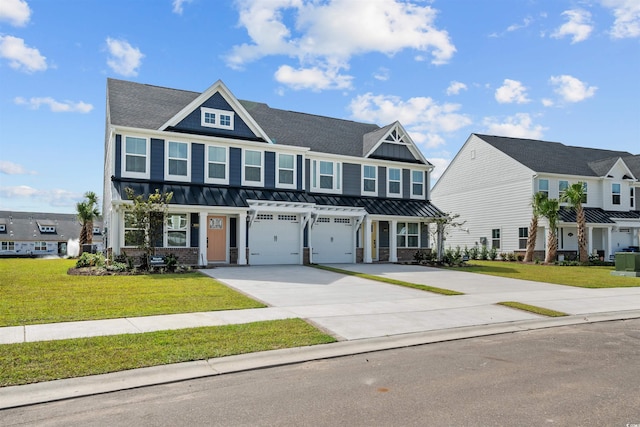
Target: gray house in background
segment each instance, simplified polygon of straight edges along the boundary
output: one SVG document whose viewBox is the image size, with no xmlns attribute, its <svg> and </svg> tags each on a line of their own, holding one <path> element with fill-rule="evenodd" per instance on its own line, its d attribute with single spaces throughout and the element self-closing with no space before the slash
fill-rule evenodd
<svg viewBox="0 0 640 427">
<path fill-rule="evenodd" d="M 273 264 L 342 263 L 410 260 L 418 250 L 429 248 L 429 222 L 442 213 L 430 202 L 430 174 L 433 169 L 398 121 L 384 126 L 271 108 L 263 103 L 238 100 L 220 80 L 202 93 L 108 79 L 103 211 L 107 232 L 106 246 L 111 253 L 132 255 L 136 251 L 131 237 L 135 234 L 124 208 L 129 202 L 124 189 L 131 188 L 138 194 L 173 192 L 167 221 L 164 226 L 161 252 L 174 253 L 184 264 Z"/>
<path fill-rule="evenodd" d="M 640 155 L 614 150 L 569 146 L 556 142 L 476 134 L 471 134 L 432 190 L 433 201 L 444 211 L 460 214 L 459 221 L 466 221 L 462 227 L 451 231 L 447 238 L 446 247 L 485 245 L 501 252 L 525 252 L 532 212 L 531 205 L 533 194 L 543 192 L 550 198 L 559 199 L 566 188 L 573 183 L 582 182 L 587 190 L 583 205 L 586 213 L 588 252 L 608 260 L 615 252 L 634 249 L 640 245 L 640 213 L 638 197 L 640 190 Z M 575 257 L 578 248 L 575 210 L 562 203 L 558 227 L 559 257 Z M 536 244 L 536 257 L 544 260 L 546 220 L 541 217 Z"/>
<path fill-rule="evenodd" d="M 31 212 L 0 211 L 0 256 L 43 256 L 47 255 L 60 256 L 67 256 L 67 244 L 70 239 L 79 239 L 81 227 L 76 214 L 43 213 Z M 93 242 L 99 252 L 103 250 L 103 231 L 102 220 L 94 221 Z"/>
</svg>

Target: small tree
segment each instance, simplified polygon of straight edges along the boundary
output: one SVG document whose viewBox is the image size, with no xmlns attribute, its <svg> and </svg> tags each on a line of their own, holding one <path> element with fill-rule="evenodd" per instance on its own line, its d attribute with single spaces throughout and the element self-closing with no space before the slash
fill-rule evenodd
<svg viewBox="0 0 640 427">
<path fill-rule="evenodd" d="M 152 255 L 155 255 L 157 246 L 162 246 L 163 229 L 165 220 L 168 212 L 168 205 L 172 199 L 173 193 L 161 193 L 156 189 L 155 193 L 149 194 L 145 199 L 145 195 L 135 195 L 135 192 L 130 188 L 125 188 L 126 197 L 134 203 L 125 206 L 125 220 L 130 228 L 135 229 L 128 237 L 129 240 L 145 253 L 145 259 Z"/>
<path fill-rule="evenodd" d="M 442 262 L 444 253 L 444 242 L 451 229 L 460 227 L 467 221 L 460 222 L 456 221 L 461 215 L 457 214 L 446 213 L 442 216 L 433 218 L 431 222 L 437 225 L 435 230 L 429 230 L 432 236 L 432 240 L 436 240 L 437 256 L 437 260 Z"/>
<path fill-rule="evenodd" d="M 586 220 L 583 206 L 582 205 L 585 196 L 584 189 L 584 183 L 579 182 L 573 184 L 567 188 L 561 198 L 561 202 L 567 202 L 574 208 L 576 213 L 577 233 L 578 245 L 579 261 L 582 263 L 588 263 L 588 255 L 586 233 Z"/>
<path fill-rule="evenodd" d="M 80 249 L 83 245 L 92 243 L 93 229 L 93 221 L 100 216 L 100 212 L 98 209 L 98 197 L 94 192 L 89 191 L 84 194 L 85 199 L 83 201 L 76 204 L 77 216 L 81 224 L 81 230 L 79 240 Z"/>
<path fill-rule="evenodd" d="M 534 254 L 537 237 L 537 234 L 539 217 L 542 216 L 541 209 L 543 202 L 547 197 L 546 193 L 538 192 L 532 197 L 532 216 L 527 238 L 527 244 L 524 262 L 532 262 Z"/>
<path fill-rule="evenodd" d="M 559 201 L 556 199 L 551 199 L 545 198 L 541 206 L 541 214 L 547 219 L 549 228 L 547 234 L 547 250 L 545 259 L 545 263 L 553 263 L 556 258 L 558 245 L 557 234 L 557 224 L 559 217 Z"/>
</svg>

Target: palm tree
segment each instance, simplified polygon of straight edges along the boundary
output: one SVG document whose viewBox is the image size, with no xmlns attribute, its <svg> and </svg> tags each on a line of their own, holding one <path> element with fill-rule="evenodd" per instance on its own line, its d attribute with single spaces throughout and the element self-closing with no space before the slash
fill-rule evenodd
<svg viewBox="0 0 640 427">
<path fill-rule="evenodd" d="M 559 217 L 559 201 L 556 199 L 550 199 L 546 198 L 541 205 L 541 214 L 546 218 L 548 222 L 547 245 L 547 250 L 545 259 L 545 263 L 553 263 L 556 258 L 558 245 L 557 234 L 557 225 Z"/>
<path fill-rule="evenodd" d="M 586 236 L 586 220 L 584 210 L 582 204 L 585 195 L 584 190 L 584 184 L 581 182 L 577 182 L 569 186 L 561 197 L 560 201 L 569 203 L 574 208 L 576 212 L 577 234 L 579 254 L 579 261 L 582 263 L 587 263 L 588 261 L 587 243 Z"/>
<path fill-rule="evenodd" d="M 539 218 L 542 214 L 541 209 L 542 204 L 547 197 L 546 193 L 538 192 L 532 197 L 532 217 L 528 232 L 527 240 L 527 244 L 524 262 L 532 262 L 534 254 L 537 237 L 538 222 Z"/>
<path fill-rule="evenodd" d="M 98 197 L 94 192 L 90 191 L 84 194 L 85 200 L 76 204 L 77 214 L 79 220 L 82 226 L 79 241 L 80 248 L 85 244 L 92 244 L 93 228 L 93 221 L 99 217 L 100 213 L 98 209 Z"/>
</svg>

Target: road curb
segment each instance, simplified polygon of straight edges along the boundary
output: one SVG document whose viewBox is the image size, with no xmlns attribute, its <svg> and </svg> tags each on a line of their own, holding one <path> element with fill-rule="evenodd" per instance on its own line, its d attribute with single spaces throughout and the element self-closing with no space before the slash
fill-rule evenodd
<svg viewBox="0 0 640 427">
<path fill-rule="evenodd" d="M 472 326 L 341 342 L 322 345 L 284 349 L 230 356 L 213 359 L 158 366 L 84 377 L 50 381 L 19 386 L 0 387 L 0 410 L 144 387 L 251 370 L 268 368 L 325 359 L 462 339 L 582 324 L 640 318 L 640 310 L 617 312 L 586 314 Z"/>
</svg>

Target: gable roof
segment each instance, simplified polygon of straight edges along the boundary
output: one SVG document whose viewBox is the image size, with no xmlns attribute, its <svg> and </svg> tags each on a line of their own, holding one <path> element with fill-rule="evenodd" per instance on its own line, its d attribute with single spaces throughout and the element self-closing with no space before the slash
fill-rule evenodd
<svg viewBox="0 0 640 427">
<path fill-rule="evenodd" d="M 5 231 L 0 233 L 0 240 L 15 241 L 65 241 L 79 238 L 81 226 L 76 214 L 47 213 L 39 212 L 5 211 L 0 211 L 0 224 L 5 224 Z M 41 232 L 38 226 L 51 226 L 55 227 L 55 232 Z M 94 220 L 94 227 L 103 228 L 102 218 Z M 102 235 L 93 235 L 93 241 L 102 241 Z"/>
<path fill-rule="evenodd" d="M 604 176 L 611 168 L 619 158 L 631 158 L 638 157 L 628 152 L 580 147 L 569 146 L 556 142 L 552 142 L 537 140 L 475 134 L 474 135 L 532 170 L 536 172 L 551 173 L 582 176 Z M 635 176 L 640 176 L 635 170 L 631 169 Z"/>
<path fill-rule="evenodd" d="M 256 125 L 253 129 L 258 136 L 270 143 L 309 148 L 313 151 L 355 157 L 363 157 L 375 147 L 391 128 L 400 124 L 397 122 L 381 128 L 375 124 L 360 122 L 272 108 L 264 103 L 235 99 L 220 80 L 204 92 L 200 93 L 108 78 L 107 83 L 107 115 L 110 125 L 155 130 L 160 130 L 174 125 L 214 92 L 221 90 L 232 107 L 248 114 L 250 121 Z M 419 161 L 429 164 L 414 144 L 414 154 Z"/>
</svg>

